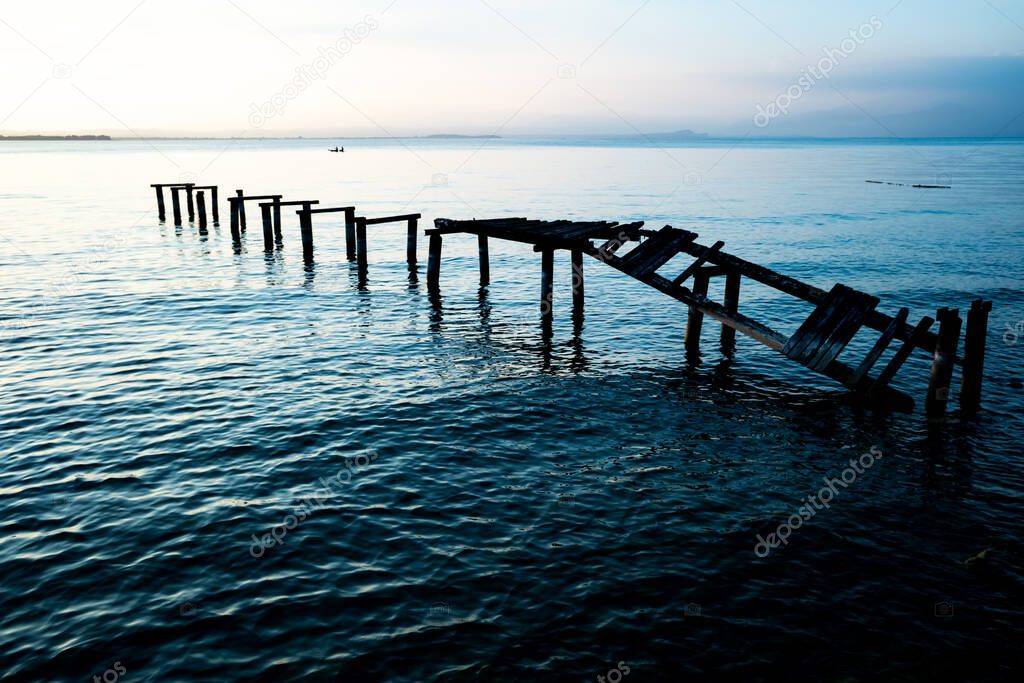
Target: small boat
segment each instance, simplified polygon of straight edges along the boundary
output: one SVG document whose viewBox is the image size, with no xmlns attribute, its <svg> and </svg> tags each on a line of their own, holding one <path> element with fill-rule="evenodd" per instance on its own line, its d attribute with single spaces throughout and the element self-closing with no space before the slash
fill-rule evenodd
<svg viewBox="0 0 1024 683">
<path fill-rule="evenodd" d="M 345 152 L 344 147 L 340 147 L 340 148 L 336 146 L 335 148 L 327 150 L 330 152 Z"/>
</svg>

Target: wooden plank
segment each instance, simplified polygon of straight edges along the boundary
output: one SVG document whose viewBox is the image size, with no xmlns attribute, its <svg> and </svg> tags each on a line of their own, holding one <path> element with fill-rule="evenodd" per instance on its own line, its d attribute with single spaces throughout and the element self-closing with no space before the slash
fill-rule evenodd
<svg viewBox="0 0 1024 683">
<path fill-rule="evenodd" d="M 847 308 L 825 341 L 810 357 L 804 365 L 818 372 L 823 371 L 842 351 L 852 340 L 861 327 L 868 311 L 873 310 L 878 303 L 878 299 L 864 293 L 850 289 L 845 299 Z"/>
<path fill-rule="evenodd" d="M 934 323 L 934 318 L 925 316 L 916 325 L 910 339 L 905 340 L 894 356 L 876 379 L 871 385 L 870 392 L 877 392 L 888 385 L 905 362 L 923 334 L 927 332 Z"/>
<path fill-rule="evenodd" d="M 699 355 L 700 338 L 704 314 L 700 308 L 691 305 L 688 309 L 687 325 L 684 342 L 687 356 L 694 357 Z M 709 277 L 704 272 L 698 272 L 694 279 L 692 294 L 706 299 L 709 281 Z"/>
<path fill-rule="evenodd" d="M 701 247 L 703 251 L 694 262 L 672 281 L 673 286 L 679 286 L 718 252 L 724 245 L 724 241 L 718 241 L 710 247 Z M 686 251 L 685 246 L 681 246 L 682 251 Z"/>
<path fill-rule="evenodd" d="M 421 214 L 417 213 L 415 214 L 411 214 L 372 218 L 368 218 L 364 219 L 365 225 L 372 225 L 396 222 L 406 222 L 410 220 L 417 220 L 421 218 Z"/>
<path fill-rule="evenodd" d="M 725 273 L 726 279 L 724 298 L 723 304 L 727 311 L 735 314 L 738 310 L 739 298 L 740 294 L 741 274 L 737 271 L 733 270 Z M 735 330 L 727 325 L 721 325 L 720 344 L 723 353 L 727 355 L 731 355 L 735 349 Z"/>
<path fill-rule="evenodd" d="M 836 284 L 821 304 L 809 315 L 790 339 L 786 346 L 782 351 L 789 358 L 802 362 L 807 357 L 809 348 L 817 348 L 820 343 L 823 334 L 830 329 L 846 288 L 844 284 Z"/>
<path fill-rule="evenodd" d="M 341 212 L 351 211 L 356 208 L 353 206 L 347 206 L 343 207 L 329 207 L 315 208 L 317 209 L 310 208 L 309 212 L 312 214 L 321 214 Z M 319 202 L 299 202 L 302 204 L 315 204 Z M 281 205 L 287 205 L 292 204 L 291 202 L 282 202 Z"/>
<path fill-rule="evenodd" d="M 909 314 L 909 309 L 901 308 L 893 320 L 880 337 L 849 379 L 847 386 L 852 389 L 857 389 L 862 386 L 870 371 L 890 344 L 895 335 L 898 328 L 906 322 Z"/>
<path fill-rule="evenodd" d="M 665 226 L 653 236 L 646 239 L 622 258 L 623 267 L 631 274 L 634 268 L 638 267 L 652 255 L 658 252 L 666 246 L 672 240 L 673 236 L 670 227 Z"/>
<path fill-rule="evenodd" d="M 656 271 L 671 260 L 680 253 L 680 247 L 695 238 L 694 233 L 679 232 L 673 234 L 672 240 L 663 249 L 656 253 L 651 255 L 651 257 L 635 269 L 635 277 L 642 278 Z M 705 277 L 711 278 L 709 274 L 705 273 Z"/>
</svg>

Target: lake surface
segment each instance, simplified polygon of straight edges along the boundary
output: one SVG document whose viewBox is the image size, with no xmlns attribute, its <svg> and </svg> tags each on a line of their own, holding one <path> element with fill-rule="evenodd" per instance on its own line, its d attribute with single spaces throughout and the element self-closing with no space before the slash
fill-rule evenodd
<svg viewBox="0 0 1024 683">
<path fill-rule="evenodd" d="M 0 429 L 0 676 L 16 680 L 89 680 L 108 671 L 126 681 L 327 680 L 804 680 L 845 681 L 1006 680 L 1023 667 L 1024 511 L 1024 141 L 645 141 L 605 139 L 343 141 L 346 154 L 326 154 L 336 141 L 149 141 L 0 143 Z M 439 301 L 407 276 L 404 225 L 369 228 L 369 281 L 361 287 L 345 255 L 340 219 L 318 219 L 314 263 L 304 265 L 295 215 L 286 212 L 283 250 L 265 257 L 254 205 L 242 248 L 233 248 L 224 198 L 235 189 L 356 207 L 367 216 L 420 212 L 426 228 L 438 217 L 642 220 L 696 230 L 705 245 L 722 238 L 728 251 L 827 289 L 838 281 L 881 297 L 884 313 L 910 307 L 912 320 L 981 297 L 992 300 L 983 412 L 973 421 L 879 414 L 853 405 L 839 386 L 742 337 L 731 361 L 717 347 L 718 326 L 705 322 L 702 359 L 688 363 L 683 347 L 685 307 L 594 261 L 586 262 L 588 303 L 581 331 L 571 323 L 568 255 L 558 253 L 552 343 L 544 344 L 539 323 L 539 259 L 527 246 L 492 242 L 492 286 L 479 289 L 475 239 L 446 238 Z M 158 222 L 150 183 L 192 180 L 221 186 L 223 225 L 207 234 Z M 883 455 L 765 558 L 754 548 L 859 455 Z M 789 334 L 810 311 L 809 305 L 745 282 L 740 311 Z M 918 352 L 896 383 L 922 403 L 930 359 Z M 952 185 L 947 191 L 867 184 L 867 180 Z"/>
</svg>

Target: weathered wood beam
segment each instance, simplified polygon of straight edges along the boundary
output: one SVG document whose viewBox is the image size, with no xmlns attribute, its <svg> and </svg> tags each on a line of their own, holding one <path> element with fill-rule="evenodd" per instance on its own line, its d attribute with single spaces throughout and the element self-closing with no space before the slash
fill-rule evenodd
<svg viewBox="0 0 1024 683">
<path fill-rule="evenodd" d="M 939 323 L 938 341 L 934 355 L 926 402 L 926 414 L 932 417 L 944 415 L 949 398 L 953 366 L 959 339 L 962 323 L 958 309 L 943 308 L 939 310 L 937 316 Z"/>
<path fill-rule="evenodd" d="M 972 302 L 967 319 L 960 399 L 961 413 L 966 416 L 973 416 L 980 409 L 988 319 L 992 306 L 992 302 L 979 299 Z"/>
</svg>

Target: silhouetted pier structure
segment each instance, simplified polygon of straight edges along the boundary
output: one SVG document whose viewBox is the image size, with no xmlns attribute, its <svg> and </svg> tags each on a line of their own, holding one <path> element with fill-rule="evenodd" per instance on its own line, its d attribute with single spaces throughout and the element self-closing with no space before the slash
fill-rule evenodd
<svg viewBox="0 0 1024 683">
<path fill-rule="evenodd" d="M 737 331 L 818 373 L 834 379 L 862 396 L 895 410 L 912 411 L 914 399 L 889 385 L 915 348 L 928 353 L 933 360 L 926 401 L 926 413 L 935 417 L 946 411 L 955 365 L 962 366 L 960 400 L 962 413 L 973 414 L 980 405 L 989 301 L 975 300 L 968 314 L 964 357 L 956 356 L 962 322 L 957 309 L 940 308 L 938 334 L 930 331 L 936 320 L 926 316 L 912 327 L 906 322 L 910 312 L 905 307 L 892 317 L 875 309 L 880 299 L 838 283 L 828 292 L 723 251 L 723 241 L 707 246 L 697 243 L 697 233 L 668 226 L 655 230 L 643 229 L 643 222 L 621 224 L 614 222 L 543 221 L 520 218 L 457 221 L 441 218 L 430 230 L 427 282 L 432 291 L 439 288 L 443 236 L 455 234 L 474 234 L 478 241 L 481 286 L 490 283 L 488 239 L 496 238 L 531 244 L 541 256 L 541 319 L 548 329 L 553 317 L 554 251 L 567 250 L 571 256 L 574 313 L 581 314 L 584 303 L 583 255 L 589 256 L 689 306 L 684 344 L 688 354 L 699 354 L 700 334 L 705 315 L 720 321 L 722 350 L 732 354 Z M 743 277 L 816 305 L 814 309 L 791 337 L 739 312 L 741 282 Z M 853 366 L 840 361 L 838 357 L 863 327 L 881 333 L 869 352 Z M 708 298 L 708 284 L 712 277 L 725 277 L 725 295 L 722 304 Z M 681 253 L 695 259 L 675 276 L 658 273 Z M 901 342 L 883 369 L 872 377 L 874 366 L 894 341 Z M 632 242 L 632 248 L 620 255 L 620 250 Z"/>
<path fill-rule="evenodd" d="M 876 310 L 880 299 L 838 283 L 827 291 L 723 251 L 724 241 L 701 246 L 695 232 L 667 226 L 657 230 L 644 229 L 644 221 L 622 223 L 607 221 L 546 221 L 517 218 L 460 221 L 440 218 L 425 233 L 428 237 L 427 286 L 432 293 L 439 291 L 443 240 L 445 235 L 468 234 L 477 236 L 480 286 L 490 285 L 489 239 L 503 239 L 532 245 L 541 260 L 541 322 L 547 332 L 553 321 L 554 253 L 560 249 L 571 252 L 573 318 L 581 321 L 585 300 L 583 256 L 590 256 L 688 306 L 684 343 L 687 355 L 698 356 L 705 315 L 721 323 L 720 344 L 724 353 L 733 354 L 737 331 L 815 372 L 831 378 L 870 401 L 894 410 L 913 411 L 914 399 L 890 384 L 915 349 L 929 354 L 932 362 L 925 404 L 928 416 L 942 416 L 946 411 L 956 365 L 960 367 L 960 414 L 970 416 L 980 408 L 990 301 L 976 299 L 967 314 L 963 356 L 957 355 L 963 323 L 958 309 L 945 308 L 910 325 L 908 308 L 900 308 L 894 317 Z M 360 283 L 367 277 L 367 226 L 403 222 L 407 224 L 406 257 L 411 281 L 418 275 L 417 240 L 420 213 L 368 218 L 357 214 L 356 206 L 320 207 L 318 200 L 284 200 L 282 195 L 247 195 L 240 189 L 230 198 L 232 239 L 238 244 L 246 227 L 245 201 L 260 201 L 265 251 L 270 252 L 283 243 L 281 207 L 297 207 L 304 260 L 313 260 L 313 215 L 343 213 L 347 260 L 356 262 Z M 745 278 L 815 305 L 814 309 L 790 337 L 739 312 L 741 284 Z M 201 235 L 206 227 L 205 189 L 212 192 L 214 217 L 217 222 L 216 186 L 175 183 L 150 185 L 156 189 L 160 219 L 164 220 L 163 188 L 170 188 L 175 225 L 181 225 L 180 191 L 187 193 L 189 216 L 193 220 L 193 193 L 198 203 Z M 880 333 L 868 353 L 851 366 L 838 357 L 864 328 Z M 660 272 L 680 254 L 695 259 L 673 278 Z M 725 278 L 722 303 L 708 298 L 709 282 L 716 277 Z M 875 367 L 894 343 L 894 349 L 884 367 L 875 374 Z"/>
</svg>

